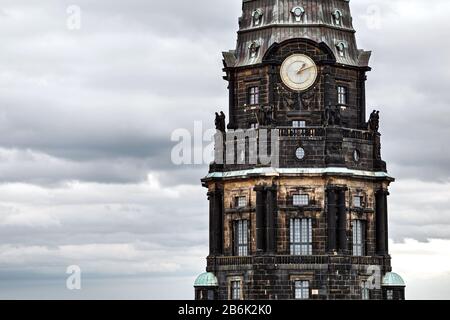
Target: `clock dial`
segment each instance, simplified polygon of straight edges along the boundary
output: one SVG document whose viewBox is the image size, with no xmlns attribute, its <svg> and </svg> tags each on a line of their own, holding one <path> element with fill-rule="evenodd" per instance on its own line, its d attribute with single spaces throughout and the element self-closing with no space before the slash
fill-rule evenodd
<svg viewBox="0 0 450 320">
<path fill-rule="evenodd" d="M 318 72 L 317 66 L 311 58 L 305 55 L 301 54 L 295 54 L 288 57 L 283 63 L 281 69 L 281 78 L 284 84 L 291 89 L 297 91 L 303 91 L 311 87 L 315 82 L 317 78 Z"/>
</svg>

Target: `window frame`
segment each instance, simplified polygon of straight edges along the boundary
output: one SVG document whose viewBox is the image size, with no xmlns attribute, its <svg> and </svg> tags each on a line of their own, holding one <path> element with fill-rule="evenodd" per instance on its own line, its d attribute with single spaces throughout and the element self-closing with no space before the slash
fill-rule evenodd
<svg viewBox="0 0 450 320">
<path fill-rule="evenodd" d="M 354 208 L 363 208 L 363 196 L 359 195 L 354 195 L 352 198 L 352 204 Z M 357 202 L 357 201 L 354 200 L 359 199 L 358 202 L 359 200 L 359 206 Z"/>
<path fill-rule="evenodd" d="M 348 96 L 349 98 L 348 91 L 348 87 L 344 85 L 340 84 L 338 84 L 336 89 L 337 91 L 337 97 L 338 105 L 341 106 L 347 106 L 348 104 Z"/>
<path fill-rule="evenodd" d="M 394 290 L 392 289 L 387 289 L 386 292 L 386 300 L 390 300 L 390 301 L 394 300 Z"/>
<path fill-rule="evenodd" d="M 297 256 L 311 256 L 313 253 L 313 245 L 312 222 L 311 218 L 290 218 L 289 237 L 289 245 L 290 255 Z"/>
<path fill-rule="evenodd" d="M 245 196 L 236 196 L 235 199 L 234 204 L 235 208 L 246 208 L 248 203 L 247 202 L 247 197 Z"/>
<path fill-rule="evenodd" d="M 243 219 L 239 220 L 235 220 L 233 225 L 234 235 L 234 256 L 244 257 L 249 255 L 249 220 Z"/>
<path fill-rule="evenodd" d="M 292 127 L 295 128 L 306 128 L 307 126 L 307 124 L 305 120 L 293 120 L 292 123 Z"/>
<path fill-rule="evenodd" d="M 309 194 L 303 193 L 299 193 L 297 194 L 293 194 L 292 198 L 292 202 L 293 206 L 300 207 L 302 207 L 309 206 L 310 202 Z M 306 198 L 306 202 L 301 200 L 304 199 Z M 298 201 L 295 200 L 298 199 Z M 301 197 L 306 197 L 304 198 Z"/>
<path fill-rule="evenodd" d="M 339 9 L 335 9 L 332 13 L 332 17 L 333 25 L 337 26 L 342 27 L 343 23 L 343 14 Z"/>
<path fill-rule="evenodd" d="M 370 289 L 366 287 L 363 287 L 361 290 L 361 300 L 370 300 Z"/>
<path fill-rule="evenodd" d="M 253 105 L 259 105 L 260 103 L 260 87 L 258 86 L 251 86 L 247 88 L 247 101 L 248 105 L 252 106 Z"/>
<path fill-rule="evenodd" d="M 366 221 L 364 220 L 354 219 L 356 220 L 352 220 L 352 237 L 353 241 L 352 248 L 352 255 L 355 256 L 365 256 L 366 254 Z"/>
<path fill-rule="evenodd" d="M 297 300 L 309 300 L 311 296 L 310 280 L 294 280 L 294 299 Z M 304 295 L 306 292 L 306 296 Z M 296 294 L 299 293 L 299 295 Z"/>
<path fill-rule="evenodd" d="M 232 279 L 230 282 L 230 299 L 233 300 L 242 300 L 242 281 L 239 279 Z M 236 287 L 235 285 L 236 283 Z M 237 292 L 237 296 L 236 294 Z"/>
</svg>

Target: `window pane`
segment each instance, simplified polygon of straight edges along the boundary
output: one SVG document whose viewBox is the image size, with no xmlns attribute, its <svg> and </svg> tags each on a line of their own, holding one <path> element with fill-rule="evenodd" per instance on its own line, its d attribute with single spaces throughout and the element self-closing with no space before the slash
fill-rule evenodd
<svg viewBox="0 0 450 320">
<path fill-rule="evenodd" d="M 365 226 L 365 222 L 360 220 L 354 220 L 353 222 L 352 220 L 353 241 L 353 255 L 356 256 L 362 256 L 366 253 L 364 251 L 365 243 L 365 238 L 364 240 L 365 234 L 364 230 Z"/>
<path fill-rule="evenodd" d="M 393 300 L 393 290 L 387 290 L 387 300 Z"/>
<path fill-rule="evenodd" d="M 246 220 L 240 220 L 236 222 L 236 229 L 237 235 L 236 239 L 237 243 L 237 252 L 238 256 L 247 256 L 248 254 L 248 221 Z"/>
<path fill-rule="evenodd" d="M 241 296 L 241 290 L 240 281 L 232 281 L 231 285 L 232 293 L 232 300 L 240 300 Z"/>
<path fill-rule="evenodd" d="M 245 197 L 237 197 L 236 199 L 237 207 L 242 208 L 247 206 L 247 198 Z"/>
<path fill-rule="evenodd" d="M 361 206 L 362 202 L 361 200 L 363 199 L 359 196 L 354 196 L 353 199 L 353 203 L 354 207 L 360 208 L 362 205 Z"/>
<path fill-rule="evenodd" d="M 249 101 L 248 101 L 250 105 L 258 104 L 259 102 L 259 87 L 253 87 L 249 88 Z"/>
<path fill-rule="evenodd" d="M 338 104 L 347 104 L 347 90 L 346 88 L 342 86 L 338 86 Z"/>
<path fill-rule="evenodd" d="M 309 299 L 309 281 L 295 281 L 295 299 Z"/>
<path fill-rule="evenodd" d="M 367 288 L 363 288 L 362 291 L 362 300 L 370 300 L 370 298 L 369 289 Z"/>
<path fill-rule="evenodd" d="M 296 206 L 305 206 L 309 204 L 309 196 L 306 194 L 296 194 L 298 195 L 293 195 L 293 205 Z"/>
<path fill-rule="evenodd" d="M 312 219 L 291 219 L 290 232 L 291 237 L 290 238 L 290 249 L 291 255 L 312 255 Z"/>
<path fill-rule="evenodd" d="M 300 120 L 298 121 L 292 121 L 292 126 L 295 128 L 305 128 L 306 126 L 306 121 Z"/>
</svg>

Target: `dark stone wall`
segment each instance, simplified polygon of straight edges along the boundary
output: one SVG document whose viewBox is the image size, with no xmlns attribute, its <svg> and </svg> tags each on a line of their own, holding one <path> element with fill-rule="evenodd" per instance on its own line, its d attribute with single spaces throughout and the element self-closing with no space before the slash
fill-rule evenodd
<svg viewBox="0 0 450 320">
<path fill-rule="evenodd" d="M 369 266 L 376 266 L 383 270 L 390 270 L 390 260 L 381 258 L 377 259 L 371 258 L 356 258 L 345 256 L 328 256 L 294 257 L 284 260 L 291 263 L 280 264 L 281 258 L 269 255 L 254 257 L 243 264 L 225 265 L 221 264 L 216 269 L 216 274 L 219 282 L 218 299 L 226 300 L 230 299 L 230 281 L 239 279 L 243 285 L 243 300 L 267 300 L 278 299 L 289 300 L 294 299 L 294 280 L 306 280 L 310 282 L 310 300 L 362 300 L 362 284 L 367 281 L 370 274 Z M 370 299 L 379 300 L 383 298 L 383 290 L 379 287 L 370 290 Z M 210 263 L 214 263 L 211 258 Z"/>
<path fill-rule="evenodd" d="M 342 115 L 342 125 L 349 128 L 364 129 L 365 120 L 365 85 L 367 68 L 346 67 L 335 63 L 334 57 L 326 46 L 315 43 L 306 39 L 294 39 L 275 46 L 267 52 L 262 64 L 243 68 L 227 69 L 227 80 L 229 81 L 230 101 L 233 105 L 230 109 L 230 117 L 234 128 L 249 128 L 251 123 L 257 123 L 254 111 L 249 111 L 248 91 L 250 87 L 258 86 L 260 93 L 260 102 L 257 106 L 272 105 L 275 109 L 274 116 L 277 126 L 290 126 L 292 121 L 299 119 L 307 121 L 308 126 L 321 126 L 323 122 L 323 112 L 326 105 L 337 105 L 337 86 L 344 86 L 348 93 L 348 100 Z M 317 63 L 319 74 L 316 83 L 305 92 L 300 93 L 289 90 L 282 82 L 280 75 L 280 68 L 285 58 L 296 53 L 305 54 L 311 57 Z"/>
</svg>

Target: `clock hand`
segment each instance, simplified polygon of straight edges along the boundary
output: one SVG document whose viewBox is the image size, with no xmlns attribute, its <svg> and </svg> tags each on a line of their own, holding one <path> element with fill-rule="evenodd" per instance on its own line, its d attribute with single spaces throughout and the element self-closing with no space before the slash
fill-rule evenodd
<svg viewBox="0 0 450 320">
<path fill-rule="evenodd" d="M 303 69 L 306 65 L 304 62 L 297 72 L 297 74 L 301 73 L 303 70 Z"/>
<path fill-rule="evenodd" d="M 298 74 L 302 73 L 302 72 L 312 68 L 315 66 L 310 66 L 306 68 L 302 68 L 297 72 Z"/>
</svg>

